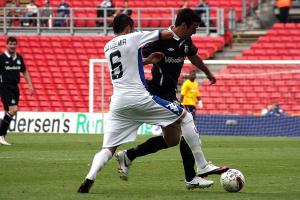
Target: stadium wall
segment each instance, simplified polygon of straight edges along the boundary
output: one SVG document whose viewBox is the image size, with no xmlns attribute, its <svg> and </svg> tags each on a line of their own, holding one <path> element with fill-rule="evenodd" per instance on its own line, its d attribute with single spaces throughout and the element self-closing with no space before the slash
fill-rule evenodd
<svg viewBox="0 0 300 200">
<path fill-rule="evenodd" d="M 81 134 L 102 134 L 104 131 L 104 125 L 107 113 L 103 114 L 99 113 L 89 113 L 67 112 L 19 112 L 14 118 L 10 125 L 9 131 L 16 133 L 59 133 L 66 134 L 70 133 Z M 161 130 L 157 127 L 146 124 L 144 124 L 138 129 L 138 134 L 148 135 L 159 134 Z"/>
<path fill-rule="evenodd" d="M 196 122 L 199 132 L 204 135 L 220 135 L 243 136 L 277 136 L 296 137 L 300 136 L 300 116 L 285 116 L 281 117 L 273 116 L 252 116 L 230 115 L 198 115 L 196 118 Z"/>
<path fill-rule="evenodd" d="M 294 116 L 274 117 L 270 116 L 252 116 L 230 115 L 198 115 L 196 118 L 196 125 L 201 135 L 219 135 L 242 136 L 275 136 L 296 137 L 300 137 L 300 116 Z M 58 133 L 95 134 L 101 134 L 105 131 L 103 126 L 108 113 L 103 114 L 99 113 L 51 112 L 19 112 L 10 125 L 10 132 L 21 133 Z M 144 124 L 138 129 L 138 134 L 149 135 L 157 135 L 161 133 L 160 127 Z"/>
</svg>

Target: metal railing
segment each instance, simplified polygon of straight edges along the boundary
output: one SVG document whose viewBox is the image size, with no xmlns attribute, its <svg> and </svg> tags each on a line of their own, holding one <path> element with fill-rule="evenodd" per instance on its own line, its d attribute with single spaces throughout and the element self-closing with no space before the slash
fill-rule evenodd
<svg viewBox="0 0 300 200">
<path fill-rule="evenodd" d="M 52 8 L 52 14 L 49 16 L 43 16 L 42 14 L 43 8 L 39 8 L 37 13 L 34 16 L 26 15 L 25 8 L 13 7 L 2 7 L 0 13 L 2 9 L 3 16 L 0 16 L 0 21 L 3 24 L 0 26 L 0 30 L 4 34 L 35 34 L 39 35 L 46 34 L 62 34 L 73 35 L 79 33 L 106 35 L 112 32 L 111 23 L 114 17 L 107 14 L 113 9 L 85 8 L 70 8 L 69 14 L 58 18 L 57 9 Z M 178 8 L 132 8 L 132 17 L 135 23 L 137 30 L 150 30 L 164 28 L 174 24 Z M 225 10 L 221 8 L 211 8 L 204 10 L 205 14 L 202 19 L 205 25 L 204 27 L 199 27 L 196 34 L 202 34 L 207 35 L 211 33 L 215 33 L 220 35 L 224 35 L 225 25 L 225 21 L 228 20 L 227 25 L 229 29 L 234 29 L 236 20 L 235 19 L 235 12 L 233 9 Z M 97 11 L 102 11 L 103 15 L 97 17 Z M 16 9 L 20 11 L 17 15 L 13 14 Z M 56 23 L 60 20 L 61 24 Z M 216 13 L 213 15 L 210 13 Z"/>
</svg>

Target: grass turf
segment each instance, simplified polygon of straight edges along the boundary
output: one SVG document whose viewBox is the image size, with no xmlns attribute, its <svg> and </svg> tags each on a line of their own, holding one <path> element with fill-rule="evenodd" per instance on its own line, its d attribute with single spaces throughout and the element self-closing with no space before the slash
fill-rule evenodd
<svg viewBox="0 0 300 200">
<path fill-rule="evenodd" d="M 102 135 L 97 135 L 22 134 L 9 134 L 7 138 L 14 146 L 0 146 L 0 200 L 16 199 L 29 200 L 48 200 L 107 199 L 114 199 L 118 200 L 125 199 L 135 200 L 146 199 L 156 200 L 195 199 L 233 200 L 246 199 L 260 200 L 269 199 L 287 200 L 300 199 L 300 138 L 230 137 L 202 136 L 203 149 L 208 160 L 212 160 L 216 164 L 224 164 L 242 171 L 246 180 L 245 188 L 240 193 L 227 193 L 220 187 L 219 176 L 210 176 L 209 178 L 215 181 L 214 187 L 206 189 L 189 191 L 185 189 L 183 181 L 183 171 L 178 147 L 173 148 L 135 160 L 131 168 L 128 182 L 121 181 L 118 176 L 117 169 L 117 163 L 114 158 L 105 167 L 98 176 L 96 181 L 89 194 L 77 194 L 76 190 L 87 173 L 94 154 L 98 151 L 102 143 Z M 148 136 L 139 136 L 137 142 L 121 146 L 119 150 L 131 147 L 146 140 Z"/>
</svg>

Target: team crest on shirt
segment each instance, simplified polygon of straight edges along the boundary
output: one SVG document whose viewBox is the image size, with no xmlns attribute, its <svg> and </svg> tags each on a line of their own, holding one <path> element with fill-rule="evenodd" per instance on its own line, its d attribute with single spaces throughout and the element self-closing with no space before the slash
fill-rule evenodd
<svg viewBox="0 0 300 200">
<path fill-rule="evenodd" d="M 174 48 L 168 48 L 168 51 L 174 51 Z"/>
<path fill-rule="evenodd" d="M 184 46 L 184 51 L 187 55 L 189 48 L 188 50 L 188 45 L 186 43 Z"/>
<path fill-rule="evenodd" d="M 19 66 L 21 63 L 21 62 L 18 58 L 17 63 Z"/>
<path fill-rule="evenodd" d="M 12 99 L 11 102 L 13 104 L 17 103 L 16 102 L 15 99 Z"/>
</svg>

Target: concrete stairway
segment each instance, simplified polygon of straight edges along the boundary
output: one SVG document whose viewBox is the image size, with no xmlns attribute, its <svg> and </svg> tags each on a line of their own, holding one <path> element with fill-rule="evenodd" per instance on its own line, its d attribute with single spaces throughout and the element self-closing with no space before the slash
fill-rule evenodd
<svg viewBox="0 0 300 200">
<path fill-rule="evenodd" d="M 236 56 L 242 55 L 243 51 L 250 48 L 251 44 L 255 42 L 258 38 L 259 37 L 264 35 L 266 31 L 250 31 L 246 32 L 238 32 L 234 34 L 233 42 L 231 46 L 228 46 L 224 48 L 222 52 L 217 52 L 214 57 L 213 60 L 234 60 Z M 218 74 L 220 69 L 225 68 L 228 66 L 226 65 L 216 65 L 210 64 L 208 66 L 212 73 L 216 75 Z M 199 73 L 199 81 L 205 79 L 205 75 L 203 73 Z"/>
</svg>

